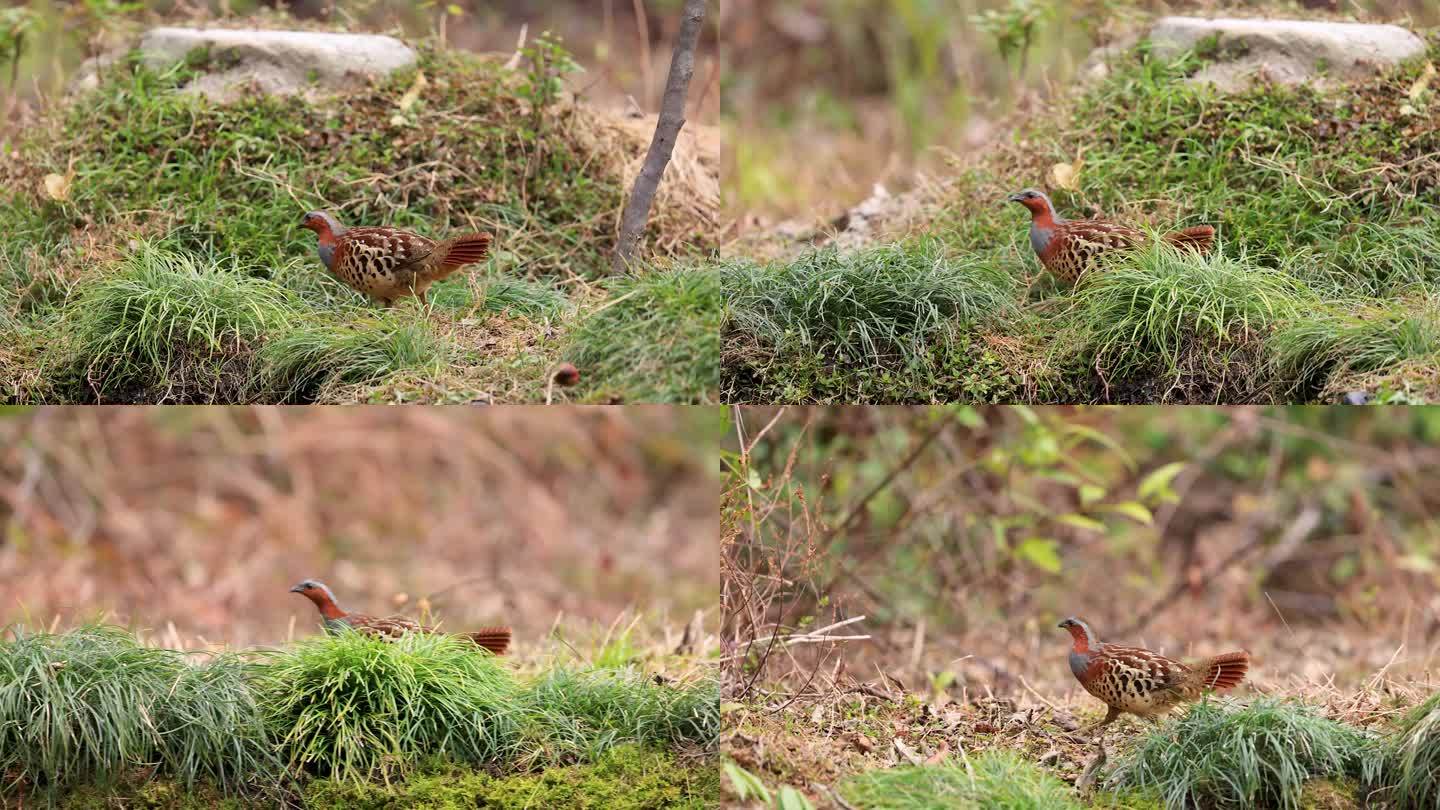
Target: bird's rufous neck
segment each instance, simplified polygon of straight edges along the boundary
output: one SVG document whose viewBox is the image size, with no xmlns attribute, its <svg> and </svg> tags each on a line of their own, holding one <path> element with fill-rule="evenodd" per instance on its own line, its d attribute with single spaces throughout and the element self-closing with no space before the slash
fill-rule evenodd
<svg viewBox="0 0 1440 810">
<path fill-rule="evenodd" d="M 1055 227 L 1056 221 L 1053 212 L 1049 207 L 1042 202 L 1032 207 L 1028 206 L 1032 214 L 1032 223 L 1036 226 L 1043 229 L 1049 229 Z"/>
<path fill-rule="evenodd" d="M 337 605 L 332 597 L 322 591 L 308 591 L 303 594 L 315 604 L 324 619 L 344 619 L 348 614 Z"/>
<path fill-rule="evenodd" d="M 1074 622 L 1065 627 L 1072 637 L 1074 651 L 1080 653 L 1090 652 L 1098 645 L 1098 641 L 1093 638 L 1087 625 L 1082 622 Z"/>
</svg>

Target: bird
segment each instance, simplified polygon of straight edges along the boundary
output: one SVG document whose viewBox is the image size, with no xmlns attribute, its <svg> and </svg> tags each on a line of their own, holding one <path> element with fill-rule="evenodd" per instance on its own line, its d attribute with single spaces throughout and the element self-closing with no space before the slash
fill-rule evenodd
<svg viewBox="0 0 1440 810">
<path fill-rule="evenodd" d="M 1020 203 L 1031 212 L 1030 243 L 1045 269 L 1063 281 L 1074 283 L 1089 268 L 1094 257 L 1105 251 L 1133 249 L 1145 239 L 1145 233 L 1135 228 L 1098 220 L 1067 220 L 1057 214 L 1051 201 L 1043 191 L 1027 189 L 1010 195 L 1006 201 Z M 1203 254 L 1209 251 L 1213 245 L 1215 229 L 1208 225 L 1199 225 L 1168 233 L 1162 238 L 1176 247 L 1193 249 Z"/>
<path fill-rule="evenodd" d="M 1079 617 L 1068 617 L 1057 625 L 1071 634 L 1073 645 L 1069 658 L 1071 671 L 1086 691 L 1106 704 L 1109 709 L 1104 719 L 1088 728 L 1095 729 L 1111 723 L 1123 713 L 1130 713 L 1154 721 L 1180 703 L 1196 700 L 1208 691 L 1232 688 L 1240 684 L 1248 672 L 1250 657 L 1247 651 L 1228 652 L 1187 665 L 1145 649 L 1101 642 L 1087 622 Z"/>
<path fill-rule="evenodd" d="M 331 590 L 323 582 L 307 578 L 290 589 L 291 593 L 298 593 L 310 600 L 318 608 L 326 632 L 333 633 L 349 628 L 388 641 L 394 641 L 408 634 L 417 633 L 427 634 L 439 632 L 407 618 L 396 616 L 381 618 L 348 612 L 340 608 Z M 457 634 L 496 655 L 504 655 L 510 644 L 513 633 L 509 627 L 496 626 L 483 628 L 474 632 Z"/>
<path fill-rule="evenodd" d="M 427 304 L 426 290 L 434 283 L 447 277 L 467 265 L 482 261 L 488 256 L 493 236 L 487 233 L 471 233 L 437 242 L 415 233 L 388 227 L 344 227 L 332 213 L 324 211 L 310 211 L 303 216 L 301 227 L 317 232 L 319 257 L 328 271 L 345 284 L 388 307 L 401 297 L 414 294 L 423 306 Z"/>
</svg>

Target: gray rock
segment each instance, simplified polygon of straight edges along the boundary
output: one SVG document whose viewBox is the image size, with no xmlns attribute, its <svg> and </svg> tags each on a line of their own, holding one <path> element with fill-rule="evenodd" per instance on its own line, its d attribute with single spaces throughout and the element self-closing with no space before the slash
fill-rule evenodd
<svg viewBox="0 0 1440 810">
<path fill-rule="evenodd" d="M 222 101 L 231 99 L 250 86 L 269 94 L 291 94 L 313 90 L 333 90 L 355 85 L 372 76 L 382 76 L 416 63 L 416 52 L 397 39 L 388 36 L 294 31 L 199 29 L 163 27 L 149 30 L 139 42 L 144 63 L 159 70 L 183 61 L 196 48 L 207 48 L 210 56 L 207 71 L 184 88 Z"/>
<path fill-rule="evenodd" d="M 1169 59 L 1195 47 L 1203 39 L 1217 35 L 1220 48 L 1219 59 L 1196 74 L 1190 81 L 1211 83 L 1226 91 L 1242 89 L 1259 78 L 1289 85 L 1328 79 L 1350 80 L 1363 79 L 1406 60 L 1425 54 L 1425 41 L 1400 26 L 1289 20 L 1168 17 L 1158 20 L 1149 34 L 1154 55 Z"/>
</svg>

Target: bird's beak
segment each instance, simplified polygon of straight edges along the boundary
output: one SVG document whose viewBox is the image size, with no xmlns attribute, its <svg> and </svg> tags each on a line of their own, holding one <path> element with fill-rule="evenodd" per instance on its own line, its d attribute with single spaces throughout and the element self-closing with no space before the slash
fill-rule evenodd
<svg viewBox="0 0 1440 810">
<path fill-rule="evenodd" d="M 290 592 L 298 593 L 303 592 L 304 589 L 302 585 L 296 585 L 290 589 Z"/>
<path fill-rule="evenodd" d="M 1022 199 L 1022 195 L 1018 193 L 1015 193 L 1010 195 L 1006 198 L 1006 202 L 1018 202 Z"/>
<path fill-rule="evenodd" d="M 1065 622 L 1062 622 L 1057 625 L 1057 627 L 1063 629 L 1067 626 Z"/>
</svg>

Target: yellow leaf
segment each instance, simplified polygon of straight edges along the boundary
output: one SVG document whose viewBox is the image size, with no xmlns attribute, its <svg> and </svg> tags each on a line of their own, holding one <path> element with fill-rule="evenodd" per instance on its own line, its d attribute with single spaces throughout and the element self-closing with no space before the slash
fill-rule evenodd
<svg viewBox="0 0 1440 810">
<path fill-rule="evenodd" d="M 1420 98 L 1428 87 L 1430 83 L 1437 74 L 1437 70 L 1433 62 L 1427 62 L 1427 63 L 1419 78 L 1412 85 L 1407 94 L 1411 102 L 1418 102 Z"/>
<path fill-rule="evenodd" d="M 422 71 L 417 71 L 415 79 L 410 88 L 404 93 L 399 102 L 399 109 L 403 112 L 408 111 L 418 99 L 421 93 L 428 83 L 425 76 Z"/>
<path fill-rule="evenodd" d="M 46 194 L 52 199 L 58 201 L 64 201 L 68 198 L 73 175 L 73 171 L 63 175 L 54 173 L 48 174 L 43 178 L 43 183 Z"/>
<path fill-rule="evenodd" d="M 1052 187 L 1073 191 L 1077 191 L 1079 187 L 1078 179 L 1081 162 L 1077 160 L 1076 164 L 1058 163 L 1053 165 L 1050 172 L 1050 179 Z"/>
</svg>

